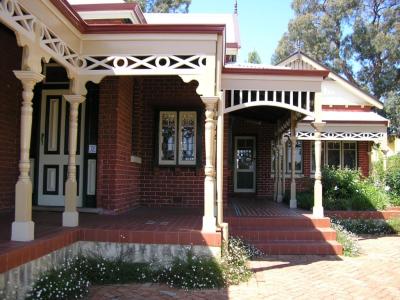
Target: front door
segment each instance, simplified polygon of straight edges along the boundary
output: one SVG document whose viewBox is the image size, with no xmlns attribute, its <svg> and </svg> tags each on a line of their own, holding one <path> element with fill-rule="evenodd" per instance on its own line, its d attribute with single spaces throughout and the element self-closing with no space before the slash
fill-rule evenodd
<svg viewBox="0 0 400 300">
<path fill-rule="evenodd" d="M 43 90 L 41 101 L 41 113 L 39 141 L 40 147 L 39 151 L 38 186 L 38 205 L 51 206 L 64 206 L 65 184 L 67 177 L 68 155 L 69 117 L 69 104 L 61 95 L 68 94 L 69 90 Z M 79 108 L 78 125 L 78 130 L 77 153 L 76 160 L 77 170 L 78 199 L 77 206 L 82 206 L 83 160 L 83 151 L 84 121 L 83 119 L 85 107 L 83 103 Z"/>
<path fill-rule="evenodd" d="M 255 192 L 256 172 L 256 155 L 255 153 L 256 141 L 255 137 L 241 136 L 235 136 L 235 149 L 234 156 L 235 160 L 234 173 L 234 192 Z"/>
</svg>

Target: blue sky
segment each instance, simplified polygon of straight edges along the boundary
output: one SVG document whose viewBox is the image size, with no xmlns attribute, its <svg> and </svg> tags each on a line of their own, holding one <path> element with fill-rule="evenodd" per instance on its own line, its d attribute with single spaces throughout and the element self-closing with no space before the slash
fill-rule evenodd
<svg viewBox="0 0 400 300">
<path fill-rule="evenodd" d="M 255 48 L 260 56 L 263 63 L 269 64 L 272 56 L 280 38 L 287 29 L 288 22 L 294 16 L 290 6 L 292 0 L 238 0 L 238 6 L 241 41 L 241 46 L 239 61 L 244 62 L 247 58 L 247 54 Z M 189 13 L 232 13 L 234 6 L 234 0 L 192 0 L 192 4 L 189 8 Z"/>
</svg>

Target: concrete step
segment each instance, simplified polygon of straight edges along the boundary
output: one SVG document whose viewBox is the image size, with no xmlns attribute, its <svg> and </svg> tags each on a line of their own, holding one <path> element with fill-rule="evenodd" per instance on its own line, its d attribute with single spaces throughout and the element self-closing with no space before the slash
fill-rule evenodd
<svg viewBox="0 0 400 300">
<path fill-rule="evenodd" d="M 287 241 L 291 240 L 318 241 L 336 240 L 336 231 L 330 228 L 271 228 L 243 227 L 230 227 L 230 234 L 232 235 L 251 242 L 259 242 L 266 241 L 283 240 Z"/>
<path fill-rule="evenodd" d="M 335 241 L 301 241 L 303 240 L 295 241 L 281 241 L 277 240 L 275 241 L 261 242 L 251 243 L 256 247 L 264 253 L 268 255 L 342 255 L 342 245 Z"/>
</svg>

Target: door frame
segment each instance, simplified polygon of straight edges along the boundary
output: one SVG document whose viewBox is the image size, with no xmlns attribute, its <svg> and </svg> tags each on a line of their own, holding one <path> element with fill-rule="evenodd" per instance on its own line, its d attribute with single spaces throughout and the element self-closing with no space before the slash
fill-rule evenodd
<svg viewBox="0 0 400 300">
<path fill-rule="evenodd" d="M 239 136 L 234 136 L 234 153 L 233 157 L 234 169 L 234 179 L 233 177 L 234 185 L 234 192 L 237 193 L 255 193 L 256 191 L 256 145 L 257 139 L 256 141 L 256 136 L 252 135 L 237 135 Z M 238 189 L 237 186 L 237 172 L 238 174 L 236 157 L 237 153 L 237 141 L 240 139 L 249 139 L 253 140 L 254 149 L 253 150 L 253 155 L 255 163 L 254 164 L 253 175 L 254 173 L 253 180 L 253 188 L 251 189 Z"/>
</svg>

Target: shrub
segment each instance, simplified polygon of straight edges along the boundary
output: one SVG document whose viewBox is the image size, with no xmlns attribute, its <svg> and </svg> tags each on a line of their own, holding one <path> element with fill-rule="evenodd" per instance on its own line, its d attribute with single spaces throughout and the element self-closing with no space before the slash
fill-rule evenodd
<svg viewBox="0 0 400 300">
<path fill-rule="evenodd" d="M 52 269 L 43 274 L 33 286 L 31 290 L 27 295 L 27 299 L 41 299 L 45 300 L 62 299 L 79 299 L 84 297 L 88 292 L 90 281 L 88 280 L 86 271 L 88 268 L 87 260 L 79 255 L 77 258 L 68 259 L 58 268 Z"/>
<path fill-rule="evenodd" d="M 230 238 L 227 244 L 223 244 L 223 253 L 221 261 L 222 270 L 223 270 L 224 279 L 227 285 L 236 284 L 241 282 L 246 281 L 250 278 L 252 273 L 247 264 L 249 259 L 252 259 L 263 255 L 263 253 L 259 250 L 253 246 L 244 243 L 241 239 L 237 238 Z"/>
<path fill-rule="evenodd" d="M 331 226 L 332 226 L 332 228 L 336 230 L 337 236 L 337 240 L 343 247 L 343 254 L 346 256 L 358 256 L 360 253 L 360 248 L 358 242 L 358 238 L 355 234 L 348 231 L 341 225 L 333 222 Z"/>
<path fill-rule="evenodd" d="M 370 181 L 362 179 L 359 171 L 347 169 L 323 168 L 323 187 L 324 207 L 329 210 L 378 210 L 383 209 L 390 205 L 390 196 L 381 188 Z"/>
<path fill-rule="evenodd" d="M 108 284 L 154 282 L 165 283 L 170 286 L 186 289 L 220 288 L 232 284 L 236 284 L 249 279 L 252 273 L 248 266 L 248 259 L 262 255 L 262 252 L 238 239 L 229 239 L 228 245 L 224 246 L 221 261 L 208 257 L 197 256 L 189 249 L 184 258 L 176 257 L 168 267 L 160 267 L 154 264 L 129 262 L 127 254 L 121 253 L 114 259 L 107 259 L 98 254 L 92 254 L 88 256 L 80 255 L 71 259 L 67 259 L 65 263 L 58 268 L 51 269 L 42 274 L 34 284 L 26 299 L 82 299 L 88 292 L 89 286 L 93 284 Z"/>
<path fill-rule="evenodd" d="M 400 218 L 397 218 L 393 219 L 387 220 L 387 222 L 393 231 L 393 233 L 398 234 L 400 234 Z"/>
<path fill-rule="evenodd" d="M 225 284 L 222 268 L 220 264 L 215 259 L 206 257 L 197 257 L 190 251 L 189 251 L 186 258 L 175 258 L 170 266 L 163 268 L 155 278 L 155 282 L 163 282 L 170 286 L 186 289 L 222 288 Z"/>
<path fill-rule="evenodd" d="M 314 197 L 313 192 L 299 192 L 296 194 L 297 202 L 297 207 L 302 209 L 311 210 L 314 204 Z"/>
<path fill-rule="evenodd" d="M 396 233 L 396 231 L 391 224 L 391 220 L 387 221 L 378 219 L 379 220 L 369 219 L 337 219 L 332 221 L 340 225 L 348 231 L 358 235 L 359 234 L 374 234 L 378 235 L 391 234 Z M 395 222 L 392 223 L 395 225 Z"/>
</svg>

